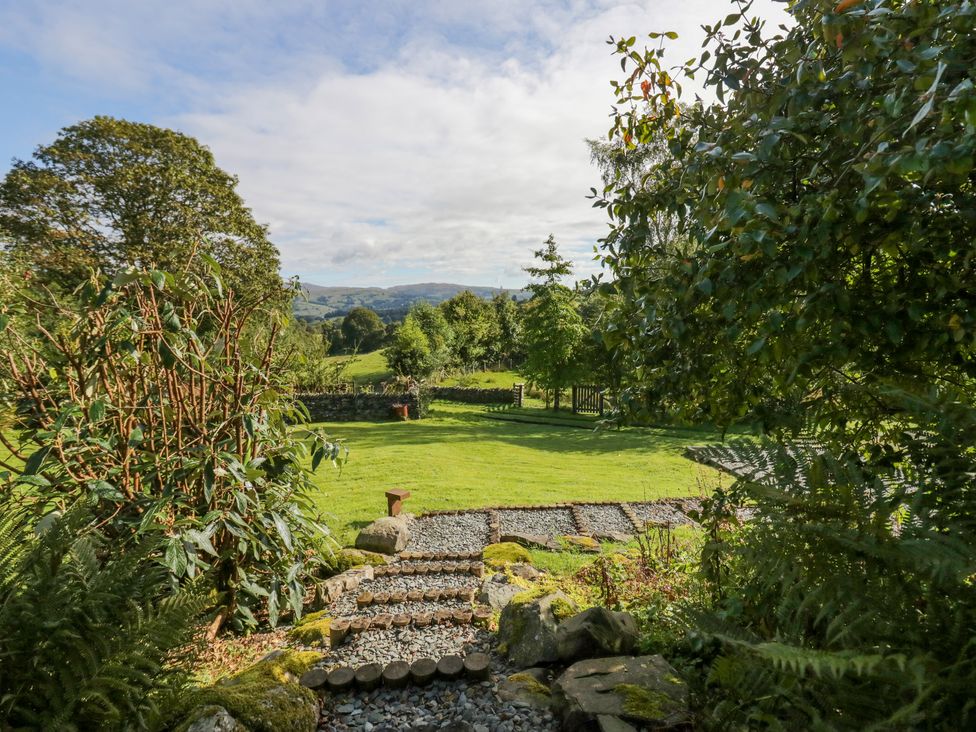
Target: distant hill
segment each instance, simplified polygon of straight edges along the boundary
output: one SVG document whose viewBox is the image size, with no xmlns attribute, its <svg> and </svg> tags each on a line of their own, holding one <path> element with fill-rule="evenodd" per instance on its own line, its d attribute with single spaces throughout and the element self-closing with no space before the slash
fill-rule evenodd
<svg viewBox="0 0 976 732">
<path fill-rule="evenodd" d="M 372 287 L 328 287 L 307 283 L 301 283 L 308 299 L 296 298 L 293 306 L 296 317 L 308 320 L 343 316 L 356 306 L 363 306 L 372 309 L 387 319 L 395 319 L 402 316 L 414 302 L 423 301 L 438 304 L 465 290 L 469 290 L 480 297 L 489 299 L 500 293 L 523 299 L 529 296 L 525 291 L 499 288 L 441 283 L 424 283 L 394 286 L 386 288 Z"/>
</svg>

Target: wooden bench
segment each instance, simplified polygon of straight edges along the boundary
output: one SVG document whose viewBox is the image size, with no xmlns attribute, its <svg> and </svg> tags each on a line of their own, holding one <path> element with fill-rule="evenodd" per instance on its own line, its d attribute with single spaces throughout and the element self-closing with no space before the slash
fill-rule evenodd
<svg viewBox="0 0 976 732">
<path fill-rule="evenodd" d="M 392 489 L 385 492 L 388 503 L 388 516 L 396 516 L 401 513 L 403 501 L 409 498 L 412 494 L 408 491 L 403 489 Z"/>
</svg>

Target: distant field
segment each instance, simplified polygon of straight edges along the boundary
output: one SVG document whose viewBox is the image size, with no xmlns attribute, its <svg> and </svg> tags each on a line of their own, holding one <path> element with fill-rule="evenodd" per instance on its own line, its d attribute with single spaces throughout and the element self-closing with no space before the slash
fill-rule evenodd
<svg viewBox="0 0 976 732">
<path fill-rule="evenodd" d="M 333 356 L 326 358 L 329 363 L 350 362 L 343 379 L 364 384 L 369 383 L 373 384 L 388 380 L 393 376 L 386 363 L 383 350 L 352 356 Z M 512 371 L 488 371 L 462 375 L 452 375 L 438 383 L 448 386 L 467 386 L 479 388 L 511 388 L 515 382 L 525 381 L 523 377 Z"/>
<path fill-rule="evenodd" d="M 718 473 L 681 457 L 685 446 L 719 439 L 717 432 L 658 429 L 628 429 L 596 433 L 580 428 L 486 420 L 480 406 L 435 402 L 429 419 L 408 422 L 346 423 L 323 425 L 332 436 L 344 439 L 350 450 L 349 461 L 340 474 L 321 466 L 315 480 L 320 490 L 315 498 L 342 542 L 352 542 L 357 529 L 386 512 L 384 491 L 393 487 L 407 488 L 413 495 L 407 505 L 410 511 L 587 500 L 639 500 L 699 494 L 699 478 L 714 486 Z"/>
</svg>

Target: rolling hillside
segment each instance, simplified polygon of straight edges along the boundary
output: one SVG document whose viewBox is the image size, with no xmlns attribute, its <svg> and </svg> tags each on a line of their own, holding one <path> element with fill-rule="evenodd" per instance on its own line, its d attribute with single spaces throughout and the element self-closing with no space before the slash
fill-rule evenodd
<svg viewBox="0 0 976 732">
<path fill-rule="evenodd" d="M 317 319 L 340 316 L 357 306 L 369 307 L 382 315 L 401 316 L 414 302 L 423 301 L 438 304 L 465 290 L 469 290 L 484 298 L 491 298 L 501 292 L 521 299 L 527 296 L 524 291 L 443 283 L 423 283 L 382 288 L 376 287 L 326 287 L 308 283 L 301 283 L 308 299 L 298 298 L 293 302 L 296 316 L 306 319 Z"/>
</svg>

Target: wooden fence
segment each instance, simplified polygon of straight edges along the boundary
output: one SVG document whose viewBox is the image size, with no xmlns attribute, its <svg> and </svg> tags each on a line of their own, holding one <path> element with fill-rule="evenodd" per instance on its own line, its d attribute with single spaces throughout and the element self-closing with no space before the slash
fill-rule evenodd
<svg viewBox="0 0 976 732">
<path fill-rule="evenodd" d="M 602 416 L 604 413 L 604 401 L 603 390 L 601 387 L 588 385 L 574 385 L 572 388 L 572 410 L 574 414 L 598 414 Z"/>
</svg>

